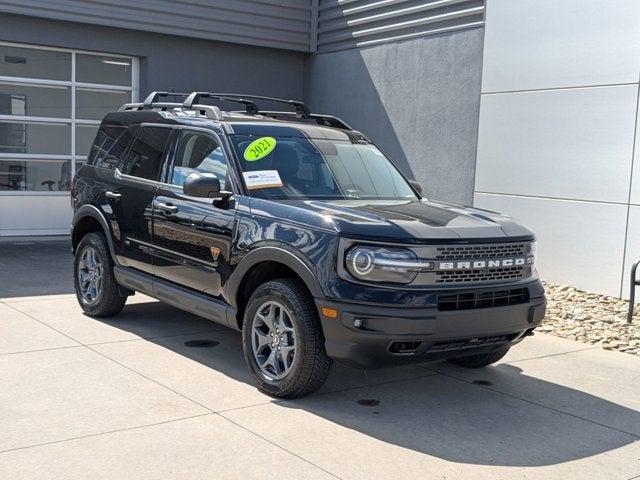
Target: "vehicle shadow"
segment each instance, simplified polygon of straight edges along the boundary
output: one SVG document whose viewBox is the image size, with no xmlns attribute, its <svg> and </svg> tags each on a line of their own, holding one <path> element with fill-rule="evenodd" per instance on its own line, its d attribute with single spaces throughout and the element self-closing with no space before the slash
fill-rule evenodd
<svg viewBox="0 0 640 480">
<path fill-rule="evenodd" d="M 305 398 L 290 401 L 276 400 L 271 402 L 284 408 L 301 410 L 386 443 L 450 461 L 470 464 L 519 467 L 553 465 L 605 453 L 635 442 L 640 438 L 640 412 L 588 393 L 526 375 L 515 365 L 502 364 L 483 370 L 485 380 L 480 385 L 457 378 L 455 374 L 438 374 L 425 364 L 366 372 L 335 364 L 326 385 L 317 393 Z M 145 323 L 152 317 L 171 317 L 163 328 L 163 322 L 154 321 L 153 337 L 146 340 L 210 368 L 234 380 L 256 386 L 244 365 L 240 333 L 225 328 L 204 333 L 176 336 L 176 322 L 187 322 L 191 328 L 201 322 L 205 328 L 207 321 L 156 302 L 126 305 L 124 313 L 126 321 L 118 321 L 120 317 L 104 320 L 92 319 L 138 334 L 145 334 Z M 513 394 L 502 393 L 489 384 L 499 385 L 503 392 L 538 391 L 546 393 L 544 404 L 554 407 L 546 408 Z M 212 340 L 211 348 L 193 348 L 184 344 L 190 340 Z M 624 431 L 607 426 L 607 421 L 628 426 Z M 573 408 L 581 408 L 587 413 L 581 418 L 571 412 Z M 193 382 L 206 382 L 210 379 L 197 378 Z"/>
<path fill-rule="evenodd" d="M 13 240 L 9 238 L 0 242 L 0 299 L 31 296 L 69 294 L 74 293 L 73 278 L 73 257 L 70 250 L 71 242 L 68 237 L 44 240 L 38 239 Z"/>
</svg>

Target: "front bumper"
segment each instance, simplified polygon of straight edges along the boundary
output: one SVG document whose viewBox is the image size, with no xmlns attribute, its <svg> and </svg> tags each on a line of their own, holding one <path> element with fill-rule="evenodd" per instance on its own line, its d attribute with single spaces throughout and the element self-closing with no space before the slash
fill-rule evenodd
<svg viewBox="0 0 640 480">
<path fill-rule="evenodd" d="M 464 310 L 441 311 L 436 307 L 423 308 L 419 307 L 383 306 L 338 302 L 316 299 L 325 338 L 325 345 L 328 355 L 341 363 L 360 368 L 371 368 L 472 355 L 489 352 L 503 346 L 516 344 L 535 329 L 544 318 L 546 305 L 544 295 L 524 303 L 514 305 Z M 322 306 L 338 309 L 338 318 L 329 318 L 322 315 Z"/>
</svg>

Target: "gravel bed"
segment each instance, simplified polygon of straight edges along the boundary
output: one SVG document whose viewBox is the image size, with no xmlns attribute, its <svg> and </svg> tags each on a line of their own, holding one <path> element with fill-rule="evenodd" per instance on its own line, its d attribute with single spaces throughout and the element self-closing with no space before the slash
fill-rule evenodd
<svg viewBox="0 0 640 480">
<path fill-rule="evenodd" d="M 558 285 L 545 282 L 545 287 L 548 304 L 546 316 L 542 324 L 536 331 L 545 333 L 602 347 L 609 350 L 615 350 L 626 353 L 640 355 L 640 305 L 637 305 L 632 324 L 626 324 L 626 316 L 629 302 L 617 298 L 581 291 L 567 285 Z"/>
</svg>

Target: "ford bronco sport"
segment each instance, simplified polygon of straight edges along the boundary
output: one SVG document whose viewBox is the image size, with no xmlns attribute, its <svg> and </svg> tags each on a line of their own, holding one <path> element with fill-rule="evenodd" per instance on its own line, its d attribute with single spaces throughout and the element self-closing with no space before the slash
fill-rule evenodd
<svg viewBox="0 0 640 480">
<path fill-rule="evenodd" d="M 103 317 L 117 314 L 135 290 L 242 332 L 243 355 L 261 390 L 278 397 L 296 398 L 318 389 L 326 379 L 333 359 L 360 368 L 442 359 L 470 368 L 486 366 L 502 358 L 510 347 L 532 333 L 545 314 L 544 290 L 534 268 L 534 234 L 504 215 L 477 209 L 432 201 L 422 197 L 419 186 L 406 178 L 372 142 L 336 117 L 311 113 L 302 102 L 254 96 L 197 92 L 187 95 L 154 91 L 143 103 L 125 105 L 103 119 L 88 159 L 75 176 L 72 192 L 74 211 L 72 226 L 75 288 L 80 305 L 89 316 Z M 266 111 L 257 106 L 264 102 L 284 102 L 291 111 Z M 221 111 L 220 104 L 240 103 L 241 111 Z M 162 97 L 181 95 L 185 101 L 169 103 Z"/>
</svg>

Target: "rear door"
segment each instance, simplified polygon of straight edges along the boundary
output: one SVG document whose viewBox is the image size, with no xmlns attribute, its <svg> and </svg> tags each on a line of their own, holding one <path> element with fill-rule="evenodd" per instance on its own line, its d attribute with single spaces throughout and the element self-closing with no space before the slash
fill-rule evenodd
<svg viewBox="0 0 640 480">
<path fill-rule="evenodd" d="M 189 197 L 183 193 L 182 184 L 191 172 L 206 172 L 215 174 L 220 181 L 221 190 L 233 191 L 227 156 L 220 138 L 211 130 L 188 127 L 179 129 L 173 154 L 167 163 L 163 185 L 158 188 L 153 205 L 153 232 L 155 252 L 155 273 L 157 277 L 218 297 L 221 293 L 221 288 L 229 274 L 229 261 L 236 216 L 235 201 L 233 197 L 226 200 L 217 200 Z"/>
<path fill-rule="evenodd" d="M 114 214 L 114 198 L 118 196 L 119 183 L 114 176 L 115 169 L 119 166 L 123 155 L 132 140 L 130 131 L 126 126 L 102 124 L 100 127 L 93 144 L 87 161 L 78 172 L 74 180 L 74 188 L 75 206 L 79 207 L 86 204 L 91 204 L 100 210 L 108 222 L 112 225 L 116 225 L 117 220 Z"/>
<path fill-rule="evenodd" d="M 117 222 L 114 232 L 118 257 L 121 264 L 149 273 L 153 273 L 152 238 L 152 202 L 159 184 L 161 170 L 173 130 L 171 127 L 153 126 L 140 126 L 136 137 L 127 152 L 116 179 L 118 184 L 117 191 L 111 192 L 111 201 Z"/>
</svg>

